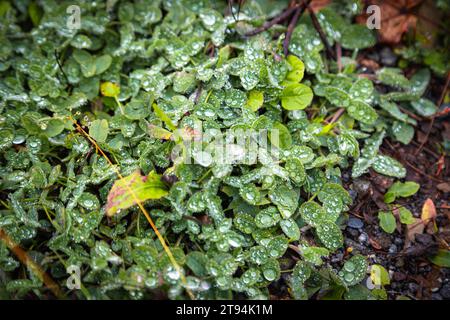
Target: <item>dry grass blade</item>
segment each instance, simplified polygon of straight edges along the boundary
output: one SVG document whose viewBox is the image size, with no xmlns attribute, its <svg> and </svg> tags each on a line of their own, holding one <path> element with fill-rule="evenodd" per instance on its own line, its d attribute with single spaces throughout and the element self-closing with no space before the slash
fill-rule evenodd
<svg viewBox="0 0 450 320">
<path fill-rule="evenodd" d="M 45 272 L 41 268 L 36 262 L 32 260 L 29 256 L 19 245 L 15 243 L 3 229 L 0 229 L 0 238 L 10 250 L 14 253 L 21 263 L 25 265 L 44 283 L 46 287 L 50 289 L 55 296 L 59 299 L 63 299 L 65 297 L 63 293 L 57 283 Z"/>
</svg>

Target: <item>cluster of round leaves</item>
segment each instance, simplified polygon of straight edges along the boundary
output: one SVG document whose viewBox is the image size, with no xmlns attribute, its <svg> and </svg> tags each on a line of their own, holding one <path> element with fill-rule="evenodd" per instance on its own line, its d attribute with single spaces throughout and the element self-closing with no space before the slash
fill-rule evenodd
<svg viewBox="0 0 450 320">
<path fill-rule="evenodd" d="M 294 268 L 289 281 L 293 298 L 308 298 L 312 293 L 307 289 L 321 287 L 330 281 L 343 287 L 351 287 L 361 280 L 365 272 L 363 259 L 356 255 L 344 265 L 342 274 L 330 269 L 322 260 L 343 246 L 340 226 L 352 200 L 341 184 L 341 168 L 349 168 L 349 160 L 354 159 L 353 176 L 359 176 L 370 167 L 381 173 L 397 177 L 404 176 L 404 168 L 391 158 L 377 153 L 385 134 L 393 135 L 406 143 L 412 120 L 398 109 L 396 102 L 416 99 L 426 89 L 427 75 L 423 70 L 410 80 L 401 78 L 395 70 L 380 71 L 380 81 L 398 88 L 398 92 L 378 97 L 371 81 L 356 78 L 351 60 L 341 74 L 324 73 L 323 45 L 311 22 L 303 17 L 293 32 L 289 50 L 293 54 L 283 57 L 280 39 L 271 30 L 250 38 L 241 36 L 265 21 L 281 8 L 260 5 L 258 1 L 245 1 L 236 23 L 232 15 L 223 16 L 227 3 L 203 1 L 137 1 L 81 2 L 81 29 L 68 29 L 66 8 L 73 2 L 43 2 L 28 8 L 25 1 L 0 6 L 2 48 L 0 52 L 0 151 L 0 189 L 7 194 L 0 215 L 0 227 L 21 245 L 34 248 L 33 255 L 58 282 L 66 283 L 65 264 L 82 266 L 84 290 L 76 293 L 79 298 L 151 297 L 153 288 L 163 287 L 171 298 L 183 296 L 186 288 L 200 298 L 230 298 L 239 292 L 254 298 L 269 297 L 268 285 L 280 279 L 282 271 Z M 174 163 L 171 154 L 185 136 L 194 135 L 197 121 L 206 129 L 231 132 L 263 130 L 267 131 L 270 148 L 257 150 L 257 162 L 239 162 L 240 150 L 233 135 L 227 146 L 236 151 L 230 164 L 214 163 L 203 151 L 189 150 L 197 162 L 193 164 Z M 318 15 L 331 43 L 338 41 L 347 49 L 369 47 L 373 41 L 370 31 L 351 24 L 331 10 L 326 9 Z M 186 284 L 174 268 L 150 228 L 121 187 L 128 182 L 136 188 L 169 243 L 175 258 L 185 272 Z M 8 273 L 7 293 L 20 296 L 32 290 L 42 293 L 43 283 L 30 271 L 26 279 L 19 279 L 19 264 L 0 242 L 0 267 Z M 73 120 L 80 124 L 110 157 L 126 179 L 119 183 L 114 169 L 73 126 Z M 322 121 L 337 107 L 345 108 L 346 114 L 337 131 Z M 304 110 L 313 103 L 313 92 L 321 100 L 316 117 L 310 120 Z M 300 254 L 296 267 L 291 265 L 289 244 Z M 364 148 L 360 151 L 358 139 L 367 139 Z M 181 138 L 176 138 L 175 129 L 184 130 Z M 57 252 L 58 261 L 45 258 Z M 27 31 L 30 18 L 34 24 L 32 32 Z M 212 144 L 206 140 L 202 146 L 208 149 Z M 305 71 L 314 76 L 305 80 Z M 382 118 L 375 106 L 383 110 Z M 112 198 L 112 206 L 104 206 Z"/>
</svg>

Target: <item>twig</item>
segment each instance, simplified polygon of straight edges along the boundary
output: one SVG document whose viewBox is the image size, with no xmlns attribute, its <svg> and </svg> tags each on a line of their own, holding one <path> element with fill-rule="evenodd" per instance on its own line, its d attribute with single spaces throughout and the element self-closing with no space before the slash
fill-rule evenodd
<svg viewBox="0 0 450 320">
<path fill-rule="evenodd" d="M 428 148 L 427 147 L 423 147 L 423 150 L 435 158 L 438 159 L 440 158 L 440 155 L 439 155 Z M 417 142 L 413 140 L 411 141 L 415 146 L 419 146 L 421 145 Z"/>
<path fill-rule="evenodd" d="M 446 182 L 444 181 L 439 179 L 424 172 L 410 163 L 405 159 L 403 159 L 404 163 L 407 165 L 416 172 L 423 176 L 424 176 L 432 180 L 439 182 Z M 390 142 L 386 139 L 387 140 L 384 140 L 391 150 L 398 156 L 399 156 L 399 153 Z"/>
<path fill-rule="evenodd" d="M 334 60 L 336 60 L 336 56 L 331 48 L 329 43 L 324 32 L 314 12 L 310 6 L 309 5 L 310 0 L 306 5 L 307 8 L 309 13 L 314 27 L 318 33 L 326 49 L 326 51 L 328 58 L 330 58 Z M 305 3 L 305 1 L 302 2 Z"/>
<path fill-rule="evenodd" d="M 423 121 L 423 118 L 402 107 L 400 106 L 397 107 L 401 110 L 401 111 L 409 116 L 414 119 L 418 121 Z"/>
<path fill-rule="evenodd" d="M 283 40 L 284 55 L 287 56 L 289 52 L 289 45 L 292 34 L 293 31 L 296 25 L 299 18 L 303 13 L 311 0 L 307 1 L 307 2 L 303 1 L 302 5 L 296 8 L 295 12 L 288 26 L 285 37 L 284 42 Z"/>
<path fill-rule="evenodd" d="M 295 4 L 294 6 L 288 8 L 280 14 L 276 16 L 271 20 L 267 22 L 265 22 L 262 26 L 251 31 L 245 34 L 247 36 L 253 36 L 265 31 L 272 27 L 273 25 L 277 24 L 290 16 L 299 6 L 299 4 Z"/>
<path fill-rule="evenodd" d="M 435 176 L 429 175 L 427 174 L 410 163 L 408 161 L 404 160 L 405 163 L 412 169 L 421 175 L 422 175 L 428 178 L 437 182 L 442 183 L 446 181 L 433 177 Z"/>
<path fill-rule="evenodd" d="M 423 147 L 427 142 L 435 121 L 435 116 L 437 115 L 433 115 L 431 119 L 430 127 L 429 128 L 425 137 L 425 138 L 417 150 L 416 149 L 415 155 L 418 155 Z M 438 107 L 440 107 L 442 104 L 444 100 L 446 93 L 447 90 L 450 83 L 450 70 L 447 74 L 446 82 L 440 98 L 438 103 Z"/>
<path fill-rule="evenodd" d="M 31 271 L 44 283 L 47 288 L 51 290 L 54 295 L 58 298 L 61 299 L 65 297 L 64 293 L 55 281 L 27 254 L 19 245 L 14 242 L 4 230 L 0 228 L 0 240 L 15 254 L 19 261 L 27 267 Z"/>
<path fill-rule="evenodd" d="M 329 124 L 331 124 L 337 122 L 342 115 L 345 111 L 345 108 L 341 108 L 339 109 L 334 113 L 329 122 Z"/>
<path fill-rule="evenodd" d="M 58 66 L 63 75 L 66 80 L 68 84 L 70 83 L 67 76 L 64 71 L 60 63 L 59 58 L 57 51 L 58 50 L 54 50 L 54 55 Z"/>
</svg>

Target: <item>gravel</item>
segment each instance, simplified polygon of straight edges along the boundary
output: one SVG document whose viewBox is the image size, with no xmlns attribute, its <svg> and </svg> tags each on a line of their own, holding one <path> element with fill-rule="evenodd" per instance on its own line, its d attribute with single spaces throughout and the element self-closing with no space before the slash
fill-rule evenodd
<svg viewBox="0 0 450 320">
<path fill-rule="evenodd" d="M 348 226 L 355 229 L 361 229 L 364 225 L 363 221 L 361 219 L 353 217 L 350 217 L 348 221 Z"/>
</svg>

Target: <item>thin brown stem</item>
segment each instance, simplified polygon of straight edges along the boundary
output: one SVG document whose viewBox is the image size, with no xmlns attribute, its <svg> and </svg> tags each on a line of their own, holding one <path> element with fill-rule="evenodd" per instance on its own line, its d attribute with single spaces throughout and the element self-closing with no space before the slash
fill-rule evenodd
<svg viewBox="0 0 450 320">
<path fill-rule="evenodd" d="M 247 36 L 253 36 L 263 32 L 269 29 L 276 24 L 277 24 L 290 17 L 293 12 L 299 7 L 299 4 L 297 4 L 293 6 L 288 8 L 278 15 L 273 18 L 272 20 L 265 22 L 262 26 L 251 31 L 245 34 Z"/>
<path fill-rule="evenodd" d="M 306 5 L 312 21 L 314 27 L 318 33 L 320 38 L 326 49 L 326 52 L 329 59 L 337 60 L 336 59 L 336 57 L 330 45 L 322 28 L 314 12 L 310 6 L 309 7 L 309 3 L 306 4 Z"/>
<path fill-rule="evenodd" d="M 300 6 L 296 8 L 295 12 L 288 26 L 288 28 L 286 32 L 285 38 L 283 42 L 283 47 L 285 56 L 287 56 L 289 52 L 289 46 L 290 40 L 292 36 L 292 33 L 296 25 L 298 20 L 305 10 L 311 1 L 311 0 L 307 1 L 303 1 L 301 5 Z"/>
</svg>

